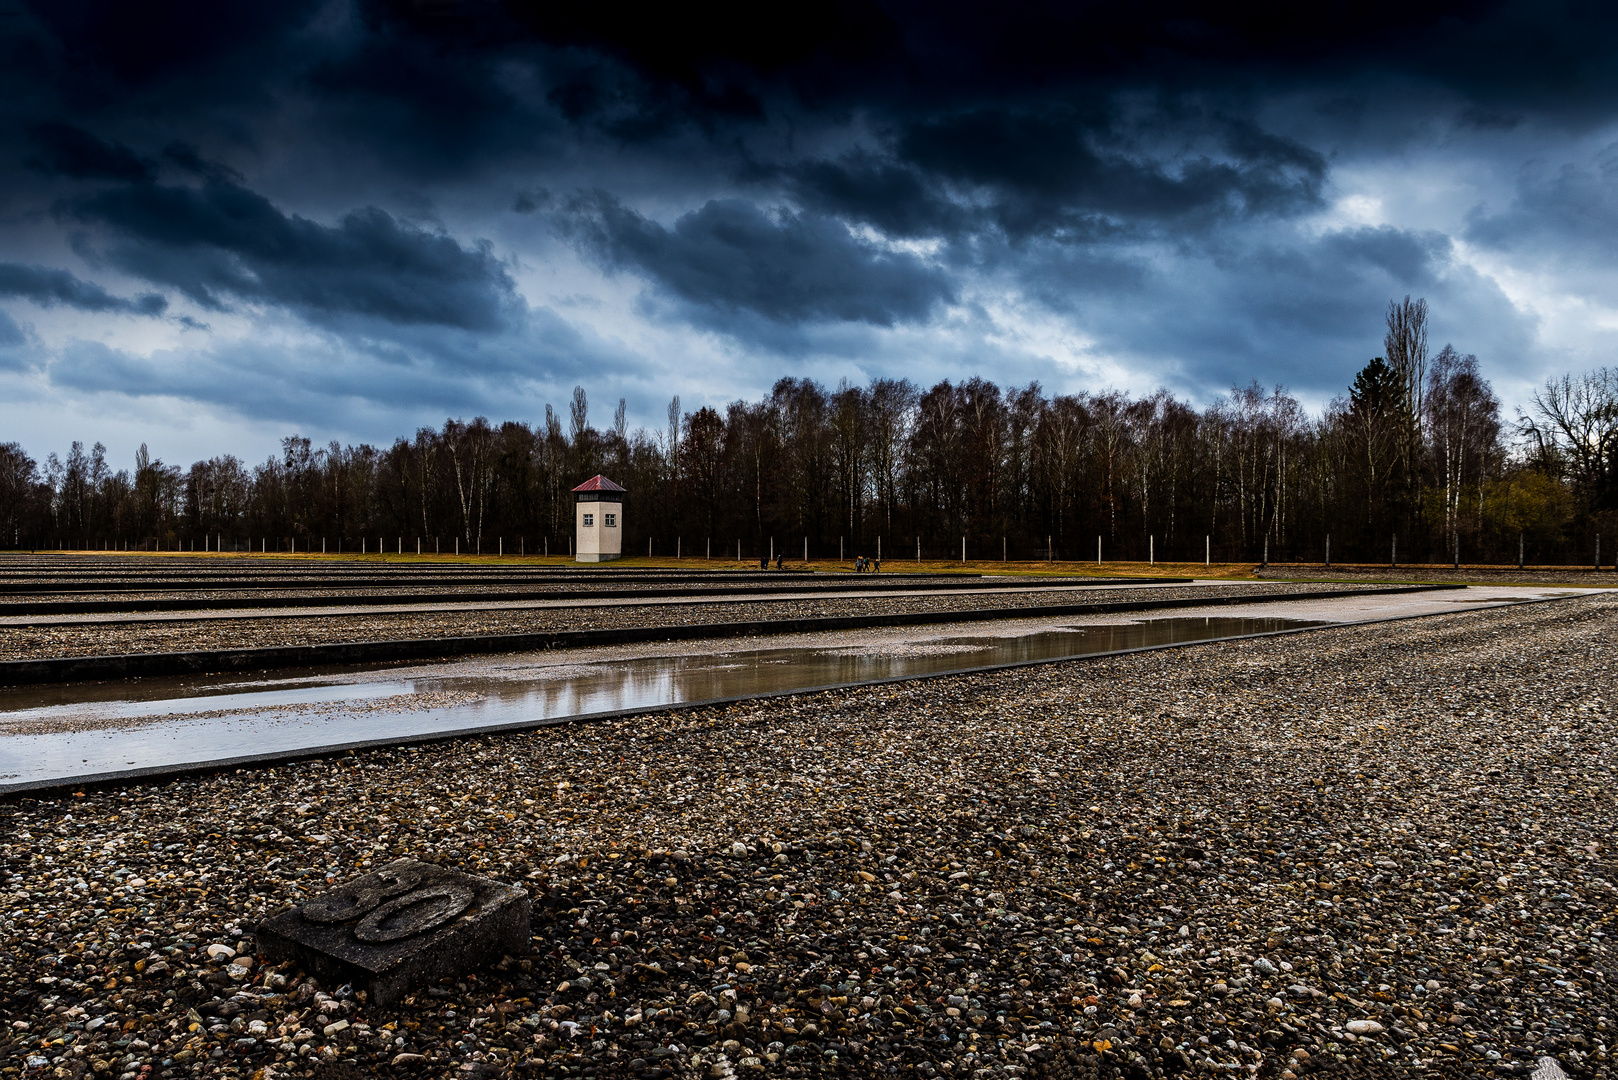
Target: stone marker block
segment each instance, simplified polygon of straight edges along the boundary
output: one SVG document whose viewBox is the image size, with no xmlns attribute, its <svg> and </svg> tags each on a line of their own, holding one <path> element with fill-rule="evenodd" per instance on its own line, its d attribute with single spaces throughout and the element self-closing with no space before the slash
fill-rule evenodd
<svg viewBox="0 0 1618 1080">
<path fill-rule="evenodd" d="M 529 952 L 531 907 L 527 892 L 521 888 L 410 859 L 400 859 L 261 923 L 256 934 L 260 950 L 274 961 L 293 960 L 304 969 L 333 984 L 349 983 L 367 991 L 371 1001 L 385 1006 L 398 999 L 411 987 L 457 975 L 507 956 Z"/>
</svg>

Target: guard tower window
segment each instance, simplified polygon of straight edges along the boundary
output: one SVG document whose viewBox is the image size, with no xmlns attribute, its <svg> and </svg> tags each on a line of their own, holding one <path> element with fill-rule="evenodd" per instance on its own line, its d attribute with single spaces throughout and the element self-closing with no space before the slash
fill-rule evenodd
<svg viewBox="0 0 1618 1080">
<path fill-rule="evenodd" d="M 590 513 L 585 513 L 583 516 L 583 527 L 593 527 L 594 523 L 594 514 Z"/>
<path fill-rule="evenodd" d="M 614 513 L 606 513 L 603 515 L 604 519 L 604 527 L 608 528 L 612 528 L 616 527 L 616 519 L 617 515 Z"/>
</svg>

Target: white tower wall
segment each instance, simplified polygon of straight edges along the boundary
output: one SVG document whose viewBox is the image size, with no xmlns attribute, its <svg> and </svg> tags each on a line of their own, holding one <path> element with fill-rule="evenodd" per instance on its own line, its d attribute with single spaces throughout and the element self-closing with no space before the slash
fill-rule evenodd
<svg viewBox="0 0 1618 1080">
<path fill-rule="evenodd" d="M 623 530 L 622 515 L 623 503 L 619 501 L 577 501 L 575 513 L 576 543 L 576 562 L 597 562 L 614 560 L 622 557 L 622 538 Z"/>
</svg>

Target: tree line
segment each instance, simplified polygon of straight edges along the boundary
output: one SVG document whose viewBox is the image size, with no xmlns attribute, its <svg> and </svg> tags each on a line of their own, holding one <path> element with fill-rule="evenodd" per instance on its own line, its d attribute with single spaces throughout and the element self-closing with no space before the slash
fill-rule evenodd
<svg viewBox="0 0 1618 1080">
<path fill-rule="evenodd" d="M 1225 560 L 1321 560 L 1380 562 L 1411 561 L 1558 562 L 1589 561 L 1599 532 L 1618 553 L 1618 369 L 1551 379 L 1510 423 L 1475 357 L 1448 346 L 1429 352 L 1427 303 L 1407 298 L 1388 306 L 1383 353 L 1357 373 L 1347 392 L 1313 417 L 1283 387 L 1239 386 L 1200 410 L 1167 392 L 1046 394 L 1038 384 L 1005 388 L 979 377 L 922 388 L 900 378 L 828 388 L 808 379 L 783 378 L 761 400 L 683 411 L 677 396 L 668 405 L 666 428 L 629 430 L 621 399 L 608 426 L 593 423 L 586 391 L 575 387 L 565 417 L 548 406 L 539 422 L 452 419 L 383 447 L 283 438 L 280 452 L 252 466 L 227 453 L 181 468 L 138 452 L 132 469 L 115 469 L 100 443 L 35 460 L 16 443 L 0 444 L 0 541 L 14 547 L 296 549 L 413 549 L 420 537 L 431 551 L 566 553 L 573 522 L 571 487 L 601 472 L 629 489 L 624 517 L 626 553 L 756 556 L 773 548 L 793 558 L 865 554 L 896 558 L 968 558 Z"/>
</svg>

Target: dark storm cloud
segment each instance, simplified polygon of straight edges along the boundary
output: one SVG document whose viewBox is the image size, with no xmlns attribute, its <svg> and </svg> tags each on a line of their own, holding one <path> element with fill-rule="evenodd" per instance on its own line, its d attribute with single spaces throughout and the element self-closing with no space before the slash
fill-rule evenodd
<svg viewBox="0 0 1618 1080">
<path fill-rule="evenodd" d="M 24 161 L 28 166 L 46 174 L 77 179 L 100 179 L 138 181 L 152 178 L 152 167 L 127 146 L 107 142 L 80 128 L 61 122 L 42 122 L 28 125 L 27 133 L 37 150 Z"/>
<path fill-rule="evenodd" d="M 1611 49 L 1618 13 L 1607 4 L 1515 0 L 1376 0 L 1324 8 L 1256 3 L 1214 5 L 1177 0 L 1123 4 L 922 4 L 910 2 L 835 3 L 790 9 L 763 20 L 752 8 L 649 6 L 627 17 L 621 9 L 529 2 L 506 4 L 506 12 L 526 36 L 500 37 L 501 49 L 516 39 L 561 51 L 545 56 L 551 101 L 568 120 L 633 144 L 652 145 L 687 127 L 719 136 L 718 142 L 773 117 L 839 122 L 857 112 L 880 128 L 982 109 L 1020 110 L 1059 103 L 1101 109 L 1117 92 L 1156 94 L 1167 102 L 1212 95 L 1240 110 L 1278 96 L 1320 90 L 1356 95 L 1380 79 L 1443 89 L 1462 98 L 1457 119 L 1474 124 L 1514 123 L 1527 111 L 1578 120 L 1604 115 L 1618 80 Z M 443 9 L 399 4 L 387 19 L 413 33 L 468 46 L 477 35 L 434 24 L 419 13 Z"/>
<path fill-rule="evenodd" d="M 1591 162 L 1568 163 L 1553 169 L 1539 162 L 1522 171 L 1512 203 L 1496 211 L 1480 207 L 1469 216 L 1466 239 L 1497 250 L 1533 254 L 1546 253 L 1552 258 L 1609 261 L 1618 237 L 1618 145 L 1608 147 Z"/>
<path fill-rule="evenodd" d="M 321 0 L 289 0 L 271 4 L 211 2 L 207 0 L 163 0 L 140 4 L 121 4 L 84 0 L 32 0 L 10 19 L 9 36 L 31 47 L 13 54 L 13 71 L 35 80 L 55 78 L 63 99 L 79 109 L 97 109 L 135 97 L 141 104 L 172 103 L 205 87 L 212 98 L 191 103 L 206 110 L 228 100 L 240 101 L 261 95 L 266 68 L 299 63 L 287 46 L 298 39 L 310 41 L 309 22 L 324 5 Z"/>
<path fill-rule="evenodd" d="M 1116 92 L 1147 92 L 1169 102 L 1211 94 L 1238 111 L 1278 94 L 1327 87 L 1353 92 L 1372 77 L 1404 78 L 1453 90 L 1472 122 L 1496 123 L 1539 109 L 1570 116 L 1610 97 L 1617 77 L 1610 49 L 1618 15 L 1608 4 L 1373 0 L 1323 9 L 1258 3 L 1213 5 L 1175 0 L 1119 5 L 1028 4 L 992 5 L 844 2 L 791 7 L 768 18 L 736 5 L 603 7 L 538 2 L 314 2 L 256 5 L 173 2 L 134 6 L 40 0 L 24 30 L 39 41 L 17 57 L 34 99 L 51 90 L 69 112 L 112 117 L 129 108 L 169 116 L 204 116 L 228 102 L 245 142 L 257 138 L 251 122 L 290 95 L 318 105 L 305 123 L 421 170 L 477 170 L 555 138 L 558 121 L 596 130 L 630 144 L 651 147 L 685 130 L 705 134 L 715 159 L 735 160 L 736 134 L 780 118 L 838 125 L 857 112 L 891 134 L 956 116 L 1017 118 L 1059 104 L 1101 117 Z"/>
<path fill-rule="evenodd" d="M 1338 395 L 1380 345 L 1382 314 L 1390 296 L 1426 295 L 1433 304 L 1435 348 L 1450 339 L 1463 350 L 1507 357 L 1524 355 L 1531 342 L 1534 326 L 1493 285 L 1456 260 L 1454 244 L 1444 234 L 1383 227 L 1344 228 L 1309 237 L 1281 227 L 1167 264 L 1145 257 L 1098 257 L 1090 250 L 1051 245 L 1012 265 L 1022 285 L 1055 310 L 1080 315 L 1100 354 L 1128 358 L 1202 398 L 1257 379 L 1266 385 L 1281 384 L 1320 402 Z"/>
<path fill-rule="evenodd" d="M 406 341 L 333 333 L 301 335 L 294 348 L 273 340 L 244 339 L 189 349 L 161 350 L 148 357 L 97 341 L 71 340 L 52 357 L 46 372 L 52 385 L 82 393 L 171 398 L 194 402 L 249 419 L 295 424 L 312 422 L 339 429 L 356 406 L 424 419 L 441 419 L 443 412 L 522 417 L 541 413 L 544 396 L 559 402 L 573 384 L 598 380 L 605 371 L 655 383 L 661 372 L 615 345 L 583 332 L 543 309 L 532 309 L 521 331 L 492 338 L 444 327 L 425 327 Z M 399 429 L 383 426 L 378 434 L 392 437 Z"/>
<path fill-rule="evenodd" d="M 36 361 L 27 348 L 28 336 L 4 311 L 0 309 L 0 372 L 19 373 L 28 372 L 36 366 Z"/>
<path fill-rule="evenodd" d="M 113 295 L 100 286 L 83 280 L 68 271 L 40 266 L 0 262 L 0 296 L 25 299 L 42 306 L 64 305 L 84 311 L 129 313 L 154 316 L 162 314 L 167 308 L 167 300 L 159 294 L 147 293 L 128 299 Z"/>
<path fill-rule="evenodd" d="M 779 211 L 771 216 L 743 200 L 714 200 L 677 220 L 671 230 L 645 218 L 600 192 L 576 200 L 566 221 L 569 233 L 610 267 L 642 273 L 676 296 L 700 308 L 752 313 L 780 324 L 838 320 L 886 326 L 925 319 L 936 305 L 952 297 L 947 275 L 912 254 L 888 251 L 855 237 L 840 221 L 818 215 Z"/>
<path fill-rule="evenodd" d="M 1153 0 L 1123 5 L 831 3 L 786 8 L 562 5 L 531 0 L 301 0 L 279 4 L 33 2 L 0 28 L 0 231 L 19 263 L 70 243 L 90 263 L 149 281 L 185 308 L 175 351 L 142 357 L 148 341 L 68 346 L 0 319 L 0 348 L 60 357 L 31 366 L 77 391 L 168 395 L 259 418 L 332 417 L 357 400 L 404 412 L 435 400 L 496 408 L 509 386 L 603 373 L 666 390 L 692 378 L 665 359 L 746 353 L 759 391 L 793 358 L 871 369 L 909 363 L 917 380 L 973 374 L 972 364 L 1037 364 L 1091 347 L 1106 365 L 1138 364 L 1138 383 L 1177 370 L 1176 388 L 1203 390 L 1250 378 L 1338 387 L 1375 344 L 1386 298 L 1411 290 L 1518 349 L 1524 325 L 1490 282 L 1468 278 L 1446 236 L 1418 229 L 1341 229 L 1331 211 L 1345 180 L 1390 173 L 1404 150 L 1455 136 L 1481 173 L 1496 167 L 1483 140 L 1585 130 L 1613 119 L 1615 10 L 1588 3 L 1370 1 L 1324 7 Z M 1473 215 L 1467 240 L 1529 259 L 1574 252 L 1598 262 L 1618 227 L 1607 172 L 1586 162 L 1576 174 L 1526 175 L 1516 200 Z M 7 296 L 117 314 L 162 302 L 57 270 L 18 266 Z M 598 266 L 648 282 L 627 313 L 597 276 L 554 256 L 555 222 Z M 584 298 L 563 318 L 517 291 L 517 265 L 525 288 Z M 239 312 L 208 329 L 194 307 Z"/>
<path fill-rule="evenodd" d="M 800 162 L 783 170 L 791 191 L 801 203 L 820 212 L 871 225 L 890 236 L 909 238 L 959 233 L 969 227 L 973 215 L 945 195 L 925 172 L 909 165 L 879 158 L 862 150 L 834 160 L 819 159 Z"/>
<path fill-rule="evenodd" d="M 1249 124 L 1232 124 L 1221 141 L 1230 158 L 1223 161 L 1199 154 L 1159 161 L 1134 146 L 1105 146 L 1108 129 L 1062 110 L 1033 113 L 988 108 L 911 125 L 899 141 L 897 151 L 908 162 L 946 180 L 993 192 L 997 223 L 1014 238 L 1047 231 L 1087 238 L 1098 233 L 1097 220 L 1120 223 L 1178 221 L 1269 213 L 1286 214 L 1317 207 L 1326 163 L 1321 155 L 1291 141 L 1254 131 Z"/>
<path fill-rule="evenodd" d="M 233 299 L 281 305 L 312 319 L 360 315 L 397 324 L 435 324 L 487 332 L 502 329 L 508 309 L 516 303 L 512 279 L 486 243 L 463 244 L 445 234 L 422 230 L 373 207 L 353 210 L 330 226 L 285 213 L 261 195 L 227 179 L 212 179 L 196 187 L 141 184 L 110 188 L 65 201 L 58 209 L 66 219 L 102 226 L 108 235 L 104 256 L 123 270 L 174 287 L 205 308 L 224 308 Z"/>
</svg>

